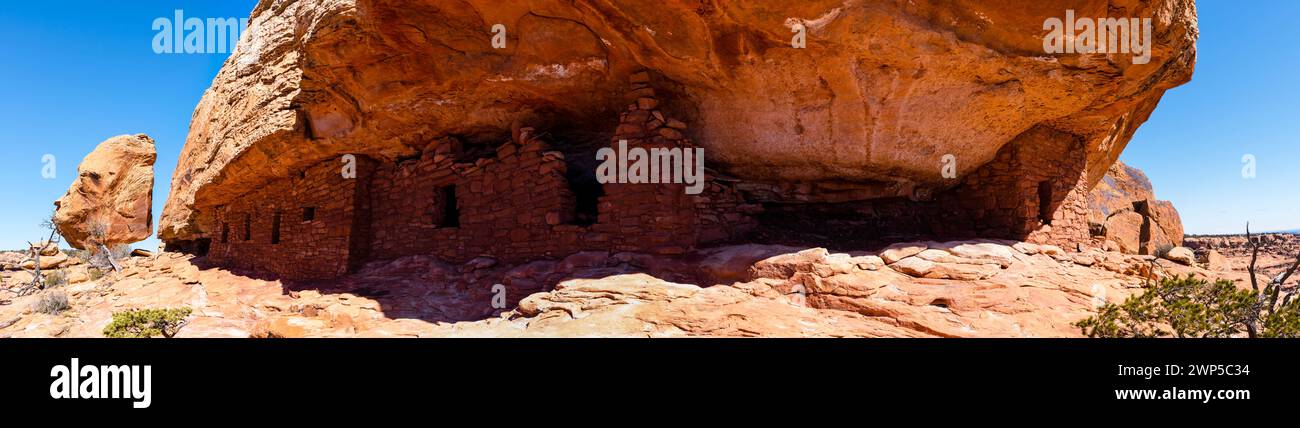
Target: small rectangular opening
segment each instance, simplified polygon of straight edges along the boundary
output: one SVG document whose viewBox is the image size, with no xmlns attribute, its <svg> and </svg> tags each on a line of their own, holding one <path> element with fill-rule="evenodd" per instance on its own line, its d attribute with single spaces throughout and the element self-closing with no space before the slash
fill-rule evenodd
<svg viewBox="0 0 1300 428">
<path fill-rule="evenodd" d="M 280 242 L 281 216 L 282 217 L 280 212 L 276 212 L 273 217 L 271 235 L 271 244 L 279 244 Z"/>
<path fill-rule="evenodd" d="M 229 238 L 230 230 L 229 223 L 223 222 L 221 232 L 221 243 L 229 243 Z"/>
<path fill-rule="evenodd" d="M 1038 184 L 1039 220 L 1044 224 L 1049 226 L 1052 222 L 1052 211 L 1051 207 L 1053 200 L 1051 181 L 1043 181 Z"/>
<path fill-rule="evenodd" d="M 251 241 L 251 214 L 246 214 L 244 217 L 243 240 L 246 241 Z"/>
<path fill-rule="evenodd" d="M 596 223 L 599 216 L 599 199 L 605 195 L 603 186 L 594 175 L 579 175 L 566 176 L 569 186 L 575 198 L 575 204 L 573 216 L 567 222 L 574 225 L 588 226 Z"/>
<path fill-rule="evenodd" d="M 441 187 L 440 191 L 442 208 L 442 215 L 439 227 L 460 227 L 458 202 L 456 195 L 456 189 L 454 185 Z"/>
<path fill-rule="evenodd" d="M 304 207 L 302 215 L 302 221 L 307 222 L 314 221 L 316 214 L 316 207 Z"/>
</svg>

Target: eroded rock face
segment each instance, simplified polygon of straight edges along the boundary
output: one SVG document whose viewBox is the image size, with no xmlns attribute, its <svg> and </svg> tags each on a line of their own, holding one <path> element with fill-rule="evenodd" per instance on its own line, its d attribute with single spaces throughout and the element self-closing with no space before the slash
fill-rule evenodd
<svg viewBox="0 0 1300 428">
<path fill-rule="evenodd" d="M 990 162 L 1006 144 L 1031 131 L 1076 140 L 1074 155 L 1084 159 L 1083 177 L 1062 177 L 1065 188 L 1098 182 L 1166 90 L 1189 80 L 1195 59 L 1196 13 L 1192 0 L 1028 2 L 1014 5 L 962 0 L 749 2 L 741 1 L 692 2 L 417 0 L 265 0 L 253 11 L 249 31 L 196 109 L 162 221 L 159 237 L 170 242 L 212 237 L 205 208 L 221 205 L 265 183 L 346 153 L 388 160 L 412 156 L 443 136 L 469 141 L 504 141 L 519 121 L 552 134 L 560 145 L 600 141 L 628 101 L 623 95 L 629 75 L 646 68 L 656 76 L 665 111 L 692 124 L 687 133 L 706 150 L 709 166 L 743 180 L 782 184 L 777 200 L 797 195 L 801 202 L 922 196 L 957 185 L 970 172 Z M 1152 61 L 1137 66 L 1128 55 L 1044 55 L 1043 20 L 1063 16 L 1068 7 L 1081 16 L 1152 17 L 1154 30 Z M 791 49 L 791 24 L 802 23 L 808 30 L 807 49 Z M 956 157 L 959 180 L 943 178 L 939 165 L 948 153 Z M 493 24 L 507 28 L 506 48 L 492 48 Z"/>
<path fill-rule="evenodd" d="M 75 248 L 84 249 L 97 242 L 107 245 L 139 242 L 152 234 L 152 217 L 153 167 L 156 159 L 155 142 L 144 134 L 113 137 L 99 144 L 78 166 L 78 176 L 65 195 L 55 202 L 56 210 L 54 221 L 60 234 Z"/>
<path fill-rule="evenodd" d="M 1094 233 L 1116 244 L 1124 253 L 1153 255 L 1182 245 L 1184 233 L 1179 214 L 1171 202 L 1155 199 L 1151 183 L 1142 171 L 1117 161 L 1089 195 L 1089 222 Z"/>
</svg>

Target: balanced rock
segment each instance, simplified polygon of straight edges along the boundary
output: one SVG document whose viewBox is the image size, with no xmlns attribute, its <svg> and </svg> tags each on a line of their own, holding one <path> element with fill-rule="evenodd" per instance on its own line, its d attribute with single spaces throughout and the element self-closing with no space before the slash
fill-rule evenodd
<svg viewBox="0 0 1300 428">
<path fill-rule="evenodd" d="M 152 234 L 152 195 L 156 154 L 154 141 L 145 134 L 112 137 L 100 144 L 79 164 L 77 178 L 64 196 L 55 202 L 56 210 L 54 220 L 59 232 L 73 248 L 85 249 L 96 244 L 125 244 L 144 240 Z"/>
</svg>

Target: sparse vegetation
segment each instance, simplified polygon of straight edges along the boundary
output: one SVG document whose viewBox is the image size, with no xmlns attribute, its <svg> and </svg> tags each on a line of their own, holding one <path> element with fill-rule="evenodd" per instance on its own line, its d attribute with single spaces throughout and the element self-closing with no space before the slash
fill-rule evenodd
<svg viewBox="0 0 1300 428">
<path fill-rule="evenodd" d="M 97 268 L 88 268 L 87 271 L 87 275 L 90 281 L 96 281 L 104 276 L 104 272 Z"/>
<path fill-rule="evenodd" d="M 28 248 L 25 252 L 28 256 L 22 260 L 22 264 L 31 261 L 33 266 L 30 270 L 24 268 L 24 270 L 30 272 L 32 276 L 31 281 L 19 287 L 15 293 L 19 296 L 28 295 L 47 288 L 47 275 L 42 273 L 41 264 L 42 253 L 52 246 L 57 249 L 58 244 L 57 235 L 57 227 L 54 222 L 54 214 L 52 211 L 50 216 L 45 218 L 40 224 L 41 228 L 49 230 L 48 238 L 35 244 L 28 242 Z"/>
<path fill-rule="evenodd" d="M 66 294 L 61 291 L 50 291 L 41 295 L 39 299 L 33 304 L 33 310 L 40 313 L 56 315 L 71 308 Z"/>
<path fill-rule="evenodd" d="M 64 285 L 67 283 L 67 273 L 63 270 L 54 270 L 45 276 L 45 284 L 46 288 Z"/>
<path fill-rule="evenodd" d="M 109 325 L 104 328 L 103 333 L 106 337 L 115 338 L 147 338 L 159 336 L 170 338 L 175 336 L 188 322 L 187 318 L 193 311 L 187 307 L 180 308 L 156 309 L 139 309 L 120 312 L 115 312 Z"/>
<path fill-rule="evenodd" d="M 1287 281 L 1300 266 L 1300 254 L 1290 267 L 1261 288 L 1256 275 L 1256 264 L 1259 248 L 1257 242 L 1252 239 L 1247 226 L 1247 239 L 1252 249 L 1252 259 L 1248 268 L 1251 284 L 1251 289 L 1240 289 L 1232 281 L 1220 280 L 1212 282 L 1190 276 L 1163 279 L 1140 295 L 1130 297 L 1120 305 L 1108 304 L 1099 309 L 1097 315 L 1075 323 L 1086 336 L 1107 338 L 1190 337 L 1211 338 L 1244 337 L 1300 338 L 1300 300 L 1293 300 L 1297 290 L 1297 284 L 1287 285 Z"/>
</svg>

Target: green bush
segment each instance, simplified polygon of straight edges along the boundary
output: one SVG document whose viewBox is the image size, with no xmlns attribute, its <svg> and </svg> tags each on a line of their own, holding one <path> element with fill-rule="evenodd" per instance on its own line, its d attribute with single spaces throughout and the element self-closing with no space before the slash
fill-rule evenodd
<svg viewBox="0 0 1300 428">
<path fill-rule="evenodd" d="M 1268 289 L 1263 295 L 1252 290 L 1239 289 L 1231 281 L 1219 280 L 1213 283 L 1190 276 L 1164 279 L 1141 295 L 1128 297 L 1121 305 L 1107 304 L 1099 309 L 1096 315 L 1073 324 L 1089 337 L 1120 338 L 1178 337 L 1221 338 L 1246 336 L 1269 337 L 1300 337 L 1300 300 L 1286 300 L 1270 310 L 1267 299 Z"/>
<path fill-rule="evenodd" d="M 33 304 L 33 311 L 52 315 L 56 315 L 70 308 L 70 305 L 66 294 L 61 291 L 50 291 L 41 295 L 39 299 Z"/>
<path fill-rule="evenodd" d="M 99 279 L 103 277 L 105 273 L 101 270 L 96 268 L 91 268 L 87 270 L 87 274 L 90 281 L 94 281 Z"/>
<path fill-rule="evenodd" d="M 158 336 L 170 338 L 176 335 L 180 329 L 188 323 L 186 319 L 193 311 L 187 307 L 180 308 L 160 309 L 139 309 L 113 313 L 111 324 L 104 328 L 103 333 L 106 337 L 115 338 L 148 338 Z"/>
</svg>

